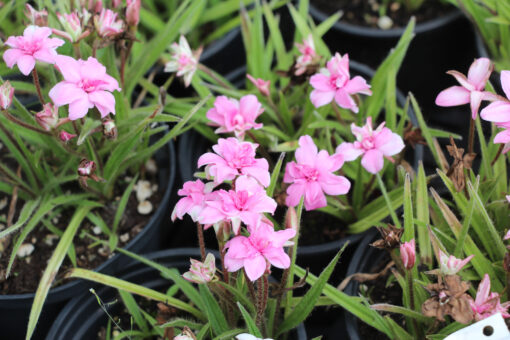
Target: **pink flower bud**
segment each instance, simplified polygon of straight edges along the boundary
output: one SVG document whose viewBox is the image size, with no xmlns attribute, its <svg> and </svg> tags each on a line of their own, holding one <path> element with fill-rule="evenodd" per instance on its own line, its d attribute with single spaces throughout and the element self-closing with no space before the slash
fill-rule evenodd
<svg viewBox="0 0 510 340">
<path fill-rule="evenodd" d="M 466 259 L 462 260 L 457 258 L 453 256 L 449 256 L 440 250 L 439 249 L 440 265 L 440 270 L 442 274 L 449 275 L 454 275 L 458 273 L 475 255 L 469 255 Z"/>
<path fill-rule="evenodd" d="M 78 172 L 79 176 L 89 177 L 89 176 L 93 175 L 96 169 L 96 165 L 94 161 L 90 161 L 84 158 L 80 162 L 79 166 L 78 167 Z"/>
<path fill-rule="evenodd" d="M 113 8 L 117 8 L 121 5 L 122 1 L 123 0 L 113 0 L 112 3 Z"/>
<path fill-rule="evenodd" d="M 508 230 L 508 231 L 504 237 L 503 240 L 505 240 L 505 241 L 510 239 L 510 230 Z"/>
<path fill-rule="evenodd" d="M 267 81 L 259 78 L 255 78 L 251 75 L 247 73 L 247 78 L 255 85 L 260 93 L 265 96 L 268 97 L 270 96 L 270 81 Z"/>
<path fill-rule="evenodd" d="M 4 110 L 8 109 L 11 105 L 14 93 L 14 89 L 10 83 L 9 81 L 5 81 L 0 87 L 0 108 Z"/>
<path fill-rule="evenodd" d="M 48 12 L 44 9 L 40 11 L 35 10 L 30 4 L 26 4 L 24 13 L 25 15 L 29 20 L 31 24 L 44 27 L 48 25 L 48 19 L 47 21 Z"/>
<path fill-rule="evenodd" d="M 117 20 L 117 13 L 114 12 L 108 9 L 103 9 L 99 15 L 94 16 L 94 24 L 97 32 L 99 36 L 103 38 L 108 37 L 112 37 L 117 35 L 123 32 L 123 23 L 121 20 Z"/>
<path fill-rule="evenodd" d="M 70 140 L 78 136 L 75 134 L 71 134 L 63 130 L 62 130 L 59 135 L 59 137 L 61 141 L 66 143 Z"/>
<path fill-rule="evenodd" d="M 297 214 L 295 208 L 291 206 L 291 207 L 288 208 L 285 218 L 285 228 L 288 229 L 292 229 L 297 232 L 299 228 L 299 222 L 297 218 Z"/>
<path fill-rule="evenodd" d="M 183 278 L 191 282 L 198 283 L 198 284 L 210 282 L 214 279 L 216 270 L 215 259 L 214 255 L 210 252 L 203 263 L 194 259 L 190 259 L 191 265 L 189 271 L 183 274 Z"/>
<path fill-rule="evenodd" d="M 43 106 L 43 110 L 36 114 L 35 117 L 36 121 L 44 130 L 49 131 L 57 126 L 59 119 L 58 110 L 52 103 L 48 103 Z M 62 133 L 73 136 L 62 130 L 60 139 L 66 142 L 70 139 L 63 140 Z"/>
<path fill-rule="evenodd" d="M 103 9 L 103 5 L 102 0 L 89 0 L 88 3 L 88 10 L 94 13 L 98 13 L 102 11 Z"/>
<path fill-rule="evenodd" d="M 141 0 L 127 0 L 126 17 L 126 21 L 129 26 L 137 26 L 139 22 L 140 16 Z"/>
<path fill-rule="evenodd" d="M 401 244 L 400 249 L 400 254 L 404 267 L 408 270 L 412 269 L 415 263 L 416 256 L 415 245 L 415 241 L 413 238 L 411 241 Z"/>
<path fill-rule="evenodd" d="M 53 33 L 66 39 L 71 42 L 76 43 L 90 34 L 90 30 L 83 31 L 83 26 L 85 26 L 90 18 L 90 14 L 86 11 L 83 11 L 83 14 L 76 12 L 69 14 L 63 14 L 57 13 L 58 20 L 64 29 L 64 31 L 53 29 Z"/>
</svg>

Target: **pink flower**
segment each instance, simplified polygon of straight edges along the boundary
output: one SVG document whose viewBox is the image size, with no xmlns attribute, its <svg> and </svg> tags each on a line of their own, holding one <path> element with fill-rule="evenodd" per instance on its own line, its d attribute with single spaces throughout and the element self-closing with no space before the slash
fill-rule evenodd
<svg viewBox="0 0 510 340">
<path fill-rule="evenodd" d="M 94 25 L 98 34 L 102 38 L 113 37 L 123 32 L 123 28 L 124 24 L 121 20 L 117 20 L 117 13 L 113 12 L 112 10 L 103 8 L 99 15 L 94 16 Z"/>
<path fill-rule="evenodd" d="M 252 75 L 248 74 L 245 76 L 255 85 L 258 90 L 262 95 L 267 97 L 270 96 L 270 81 L 267 81 L 260 78 L 254 78 Z"/>
<path fill-rule="evenodd" d="M 413 238 L 411 241 L 401 244 L 400 249 L 400 253 L 401 259 L 405 268 L 408 270 L 412 269 L 414 267 L 416 256 L 415 244 L 415 240 Z"/>
<path fill-rule="evenodd" d="M 126 14 L 126 21 L 129 26 L 137 26 L 139 22 L 140 18 L 140 16 L 141 0 L 127 0 L 126 3 L 127 3 Z"/>
<path fill-rule="evenodd" d="M 456 106 L 470 103 L 472 114 L 472 119 L 476 119 L 480 105 L 482 100 L 495 100 L 496 96 L 493 94 L 484 90 L 487 81 L 493 69 L 493 65 L 489 59 L 485 58 L 480 58 L 475 60 L 469 69 L 467 79 L 466 76 L 457 71 L 448 71 L 447 73 L 455 77 L 461 86 L 453 86 L 442 91 L 436 98 L 436 105 L 449 107 L 450 106 Z"/>
<path fill-rule="evenodd" d="M 237 236 L 226 243 L 225 248 L 228 250 L 225 256 L 225 267 L 230 272 L 235 272 L 244 267 L 246 274 L 251 281 L 254 281 L 261 277 L 271 265 L 283 269 L 290 267 L 290 258 L 285 252 L 283 248 L 287 241 L 295 236 L 296 232 L 292 229 L 287 229 L 275 232 L 274 229 L 266 224 L 261 224 L 257 226 L 249 228 L 250 236 Z"/>
<path fill-rule="evenodd" d="M 102 0 L 88 0 L 88 9 L 90 12 L 97 13 L 101 12 L 103 8 L 103 5 Z"/>
<path fill-rule="evenodd" d="M 195 181 L 188 181 L 184 183 L 183 188 L 178 191 L 178 195 L 183 196 L 177 203 L 171 215 L 172 222 L 177 218 L 182 219 L 185 214 L 187 214 L 196 222 L 205 205 L 206 200 L 211 198 L 211 194 L 213 187 L 210 183 L 204 184 L 200 179 Z"/>
<path fill-rule="evenodd" d="M 215 258 L 213 254 L 209 253 L 203 263 L 194 259 L 190 259 L 191 265 L 189 271 L 183 274 L 182 277 L 187 280 L 194 283 L 200 284 L 209 282 L 213 280 L 215 276 L 216 271 Z"/>
<path fill-rule="evenodd" d="M 5 81 L 1 86 L 0 84 L 0 107 L 3 111 L 7 109 L 11 106 L 14 94 L 14 89 L 10 83 L 9 81 Z"/>
<path fill-rule="evenodd" d="M 349 109 L 356 113 L 358 112 L 358 107 L 355 101 L 351 96 L 357 93 L 368 95 L 372 94 L 370 87 L 360 75 L 350 79 L 349 64 L 349 58 L 346 53 L 342 58 L 338 52 L 327 64 L 327 69 L 322 69 L 320 73 L 313 75 L 310 80 L 310 83 L 314 89 L 310 97 L 313 104 L 316 108 L 329 104 L 334 99 L 337 104 L 342 108 Z"/>
<path fill-rule="evenodd" d="M 255 122 L 255 119 L 264 111 L 261 104 L 255 95 L 245 95 L 238 101 L 234 99 L 230 99 L 224 96 L 217 97 L 214 104 L 214 108 L 212 108 L 207 112 L 206 117 L 213 122 L 209 125 L 216 126 L 220 127 L 214 131 L 217 133 L 223 133 L 234 132 L 236 137 L 243 138 L 246 131 L 252 129 L 259 129 L 264 125 Z"/>
<path fill-rule="evenodd" d="M 36 121 L 44 130 L 49 131 L 57 126 L 59 120 L 58 109 L 54 107 L 54 105 L 50 103 L 46 103 L 43 107 L 43 110 L 37 113 L 35 116 Z M 62 141 L 68 141 L 68 139 Z M 62 131 L 62 133 L 66 131 Z"/>
<path fill-rule="evenodd" d="M 344 162 L 342 156 L 338 155 L 330 156 L 327 151 L 323 150 L 319 152 L 311 137 L 306 135 L 299 138 L 299 148 L 296 150 L 295 155 L 297 162 L 291 162 L 287 163 L 284 178 L 284 183 L 292 183 L 287 189 L 287 194 L 286 205 L 293 207 L 299 204 L 301 197 L 304 197 L 304 203 L 306 210 L 311 210 L 327 206 L 327 202 L 324 193 L 331 195 L 342 195 L 347 193 L 350 188 L 350 183 L 345 177 L 332 174 L 341 168 Z"/>
<path fill-rule="evenodd" d="M 497 313 L 501 313 L 504 318 L 509 318 L 510 316 L 507 310 L 510 306 L 510 302 L 501 303 L 499 294 L 495 292 L 490 292 L 490 279 L 488 274 L 485 274 L 483 279 L 480 283 L 478 287 L 476 298 L 475 300 L 471 299 L 470 302 L 471 307 L 475 315 L 475 319 L 479 321 Z"/>
<path fill-rule="evenodd" d="M 449 256 L 440 250 L 439 249 L 440 265 L 440 270 L 442 274 L 449 275 L 454 275 L 458 273 L 475 255 L 471 255 L 466 258 L 467 259 L 461 260 L 453 256 Z"/>
<path fill-rule="evenodd" d="M 71 134 L 63 130 L 59 133 L 59 138 L 62 142 L 66 143 L 77 136 L 76 134 Z M 88 170 L 82 170 L 84 169 L 88 169 L 88 167 L 83 167 L 85 168 L 79 168 L 78 172 L 81 174 L 82 173 L 88 172 Z M 90 162 L 93 163 L 95 162 Z"/>
<path fill-rule="evenodd" d="M 48 22 L 47 18 L 48 14 L 48 12 L 44 9 L 40 11 L 35 10 L 29 3 L 25 4 L 25 9 L 24 13 L 25 15 L 29 20 L 32 25 L 43 26 L 47 26 Z"/>
<path fill-rule="evenodd" d="M 175 74 L 179 77 L 183 77 L 186 88 L 190 85 L 194 74 L 198 66 L 198 61 L 201 53 L 201 49 L 194 52 L 191 49 L 185 37 L 181 35 L 180 39 L 178 44 L 174 42 L 170 47 L 171 53 L 171 57 L 170 61 L 165 64 L 164 72 L 178 72 Z"/>
<path fill-rule="evenodd" d="M 296 46 L 301 54 L 296 60 L 295 69 L 295 76 L 299 76 L 305 73 L 308 67 L 309 66 L 317 62 L 319 58 L 315 51 L 315 47 L 312 34 L 311 34 L 305 39 L 304 39 L 302 44 L 296 43 Z"/>
<path fill-rule="evenodd" d="M 358 156 L 363 155 L 361 162 L 362 166 L 369 172 L 373 174 L 377 173 L 384 167 L 384 156 L 393 162 L 392 156 L 399 153 L 405 146 L 401 137 L 384 126 L 384 122 L 379 125 L 376 130 L 372 130 L 372 118 L 368 117 L 365 126 L 361 127 L 351 124 L 351 131 L 356 137 L 357 141 L 353 143 L 349 143 L 345 142 L 338 146 L 335 153 L 343 156 L 346 161 L 354 161 Z"/>
<path fill-rule="evenodd" d="M 47 27 L 41 27 L 30 25 L 24 31 L 23 36 L 12 36 L 8 38 L 5 44 L 11 48 L 4 52 L 3 58 L 9 68 L 12 68 L 16 63 L 19 69 L 24 75 L 28 75 L 34 69 L 36 61 L 38 61 L 53 64 L 57 55 L 56 48 L 64 44 L 63 40 L 56 38 L 48 38 L 52 33 L 51 29 Z"/>
<path fill-rule="evenodd" d="M 56 107 L 58 107 L 69 104 L 69 119 L 74 120 L 84 117 L 90 108 L 97 107 L 103 119 L 110 113 L 115 114 L 115 99 L 111 92 L 116 90 L 120 91 L 117 80 L 106 74 L 106 68 L 93 57 L 89 57 L 86 61 L 82 60 L 76 60 L 67 56 L 58 56 L 56 59 L 56 65 L 65 80 L 57 84 L 50 90 L 49 95 Z"/>
<path fill-rule="evenodd" d="M 214 224 L 224 220 L 230 220 L 232 224 L 232 228 L 235 234 L 239 234 L 241 221 L 248 226 L 256 226 L 262 218 L 264 212 L 273 214 L 276 208 L 277 204 L 272 198 L 268 197 L 265 191 L 254 178 L 242 176 L 235 181 L 235 190 L 220 190 L 216 192 L 216 200 L 206 201 L 206 206 L 202 211 L 199 217 L 199 223 L 209 225 Z"/>
<path fill-rule="evenodd" d="M 235 138 L 231 137 L 226 139 L 220 138 L 217 145 L 212 146 L 215 153 L 207 153 L 201 156 L 198 161 L 198 167 L 202 167 L 203 165 L 207 165 L 205 171 L 208 177 L 214 177 L 215 184 L 220 184 L 227 180 L 233 180 L 239 175 L 247 175 L 256 179 L 262 186 L 267 187 L 270 181 L 270 175 L 268 169 L 268 163 L 266 159 L 255 159 L 255 151 L 258 145 L 253 143 L 240 141 Z"/>
<path fill-rule="evenodd" d="M 90 14 L 84 10 L 83 15 L 79 14 L 78 12 L 74 12 L 70 14 L 63 14 L 57 13 L 57 17 L 60 23 L 64 29 L 64 31 L 53 29 L 53 33 L 66 39 L 72 43 L 75 43 L 86 37 L 90 34 L 90 31 L 88 30 L 83 31 L 83 26 L 85 26 L 89 20 Z"/>
<path fill-rule="evenodd" d="M 510 239 L 510 230 L 508 230 L 503 239 L 504 241 L 505 239 L 505 241 Z"/>
</svg>

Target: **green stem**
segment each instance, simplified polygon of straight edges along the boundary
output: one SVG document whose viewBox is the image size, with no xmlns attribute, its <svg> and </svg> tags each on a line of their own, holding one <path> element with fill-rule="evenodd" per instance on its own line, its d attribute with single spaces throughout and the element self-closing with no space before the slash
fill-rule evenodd
<svg viewBox="0 0 510 340">
<path fill-rule="evenodd" d="M 294 283 L 294 269 L 296 261 L 298 244 L 299 237 L 300 231 L 301 218 L 304 201 L 304 195 L 300 201 L 297 211 L 297 218 L 298 224 L 295 237 L 294 238 L 294 243 L 291 249 L 291 262 L 290 266 L 288 270 L 288 278 L 286 288 L 291 288 Z M 286 299 L 284 319 L 291 312 L 292 298 L 293 294 L 292 289 L 289 289 L 286 295 Z"/>
<path fill-rule="evenodd" d="M 414 294 L 414 284 L 413 280 L 412 269 L 406 271 L 407 281 L 408 290 L 410 303 L 410 309 L 414 311 L 415 311 Z M 414 333 L 417 337 L 417 338 L 421 338 L 422 337 L 418 337 L 419 329 L 415 318 L 412 318 L 412 324 L 414 329 Z"/>
<path fill-rule="evenodd" d="M 394 224 L 397 228 L 401 228 L 401 225 L 397 217 L 388 194 L 384 183 L 379 173 L 376 174 L 376 175 L 380 189 L 384 197 L 391 216 Z"/>
<path fill-rule="evenodd" d="M 468 153 L 473 153 L 474 145 L 474 140 L 475 124 L 475 120 L 471 118 L 469 131 L 468 148 Z"/>
</svg>

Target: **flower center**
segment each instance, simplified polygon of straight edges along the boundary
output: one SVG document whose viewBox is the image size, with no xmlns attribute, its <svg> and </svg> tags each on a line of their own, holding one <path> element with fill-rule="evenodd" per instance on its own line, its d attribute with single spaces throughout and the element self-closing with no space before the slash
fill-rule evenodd
<svg viewBox="0 0 510 340">
<path fill-rule="evenodd" d="M 232 121 L 232 125 L 235 126 L 240 127 L 244 126 L 245 122 L 245 120 L 243 116 L 241 114 L 237 113 L 233 118 Z"/>
<path fill-rule="evenodd" d="M 242 191 L 238 191 L 234 197 L 234 202 L 236 209 L 240 211 L 244 211 L 245 210 L 245 206 L 249 198 L 249 192 L 244 190 L 240 190 Z"/>
<path fill-rule="evenodd" d="M 96 91 L 100 85 L 104 83 L 103 81 L 98 80 L 82 79 L 77 85 L 82 88 L 85 92 L 90 93 Z"/>
<path fill-rule="evenodd" d="M 255 161 L 252 148 L 248 145 L 243 145 L 230 159 L 226 159 L 228 166 L 235 169 L 240 170 L 245 167 L 249 167 L 253 165 Z"/>
<path fill-rule="evenodd" d="M 304 178 L 305 178 L 307 182 L 316 182 L 318 179 L 320 175 L 319 171 L 315 168 L 307 165 L 301 165 L 301 173 Z"/>
</svg>

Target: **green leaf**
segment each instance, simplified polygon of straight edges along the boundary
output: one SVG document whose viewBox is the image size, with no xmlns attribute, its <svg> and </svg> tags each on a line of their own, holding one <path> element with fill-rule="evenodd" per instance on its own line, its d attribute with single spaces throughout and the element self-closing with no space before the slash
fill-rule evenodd
<svg viewBox="0 0 510 340">
<path fill-rule="evenodd" d="M 112 228 L 112 233 L 115 234 L 118 228 L 120 222 L 123 215 L 134 186 L 138 178 L 138 173 L 131 181 L 126 189 L 123 194 L 119 202 L 115 215 Z"/>
<path fill-rule="evenodd" d="M 279 327 L 277 333 L 278 336 L 296 327 L 307 318 L 314 308 L 316 303 L 321 295 L 323 290 L 333 271 L 339 259 L 347 245 L 346 243 L 322 272 L 316 282 L 311 287 L 301 300 L 285 318 Z"/>
<path fill-rule="evenodd" d="M 271 175 L 270 184 L 266 191 L 268 196 L 272 197 L 277 184 L 279 183 L 279 175 L 281 171 L 282 164 L 285 157 L 285 153 L 281 153 Z"/>
<path fill-rule="evenodd" d="M 26 336 L 27 340 L 31 339 L 38 321 L 41 312 L 48 293 L 68 250 L 77 231 L 83 220 L 87 214 L 93 207 L 92 205 L 84 205 L 77 209 L 59 242 L 47 265 L 41 278 L 36 292 L 30 313 Z"/>
<path fill-rule="evenodd" d="M 199 319 L 205 321 L 205 317 L 199 310 L 180 300 L 170 297 L 167 295 L 154 290 L 107 275 L 89 270 L 78 268 L 74 268 L 65 276 L 69 278 L 80 278 L 99 283 L 114 288 L 135 294 L 150 299 L 167 304 L 168 305 L 189 313 Z"/>
<path fill-rule="evenodd" d="M 247 327 L 248 333 L 258 338 L 262 338 L 262 335 L 255 322 L 251 316 L 248 312 L 241 304 L 241 303 L 237 302 L 237 305 L 239 309 L 240 310 L 244 320 Z"/>
<path fill-rule="evenodd" d="M 421 323 L 432 323 L 433 319 L 413 310 L 401 306 L 397 306 L 389 304 L 382 303 L 378 304 L 371 305 L 371 308 L 378 311 L 395 313 L 410 317 L 415 319 Z"/>
<path fill-rule="evenodd" d="M 34 211 L 40 204 L 41 198 L 40 199 L 27 201 L 23 206 L 19 215 L 17 222 L 12 225 L 4 230 L 0 232 L 0 239 L 11 233 L 24 226 L 32 215 Z"/>
<path fill-rule="evenodd" d="M 224 315 L 217 301 L 211 293 L 209 289 L 206 285 L 199 285 L 199 289 L 202 299 L 205 311 L 207 318 L 211 324 L 214 334 L 219 335 L 229 330 L 229 327 Z"/>
<path fill-rule="evenodd" d="M 404 184 L 404 229 L 402 241 L 406 242 L 410 241 L 415 238 L 414 224 L 413 211 L 412 201 L 411 186 L 410 178 L 408 173 L 406 173 Z"/>
<path fill-rule="evenodd" d="M 136 324 L 141 330 L 141 331 L 145 333 L 149 333 L 149 327 L 146 321 L 143 317 L 140 311 L 140 308 L 131 294 L 121 290 L 118 290 L 119 294 L 121 298 L 129 313 L 133 318 Z"/>
<path fill-rule="evenodd" d="M 100 121 L 96 119 L 87 118 L 86 117 L 85 122 L 81 128 L 80 134 L 77 140 L 77 145 L 81 145 L 89 135 L 93 133 L 95 129 L 101 125 L 101 121 Z"/>
<path fill-rule="evenodd" d="M 417 177 L 416 200 L 415 208 L 416 206 L 416 220 L 422 222 L 416 225 L 417 229 L 418 241 L 420 252 L 420 257 L 421 263 L 431 266 L 433 261 L 432 249 L 428 231 L 426 227 L 430 223 L 429 212 L 429 203 L 425 171 L 422 162 L 419 163 Z"/>
</svg>

